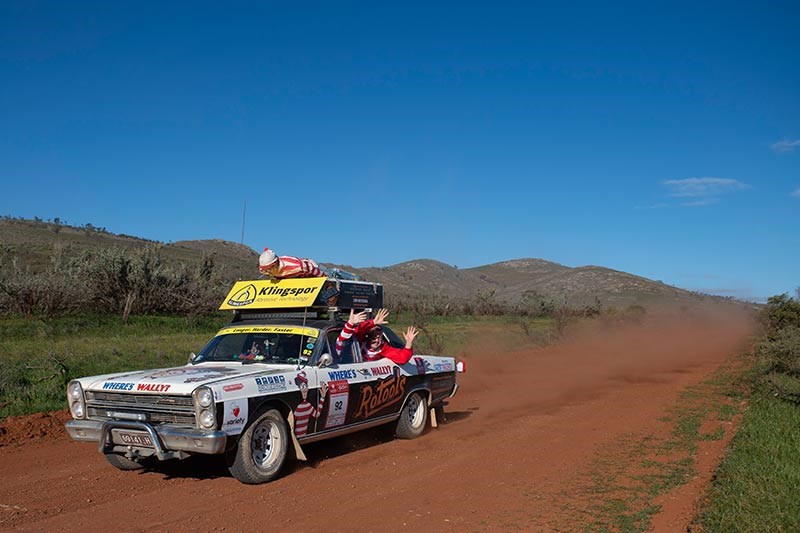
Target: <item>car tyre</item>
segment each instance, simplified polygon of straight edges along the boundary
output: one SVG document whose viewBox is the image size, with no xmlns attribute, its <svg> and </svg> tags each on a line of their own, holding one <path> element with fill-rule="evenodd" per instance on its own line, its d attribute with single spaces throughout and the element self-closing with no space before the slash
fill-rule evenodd
<svg viewBox="0 0 800 533">
<path fill-rule="evenodd" d="M 231 474 L 239 481 L 246 484 L 258 484 L 270 481 L 278 476 L 287 458 L 290 441 L 289 429 L 286 421 L 279 411 L 271 408 L 254 421 L 242 434 L 235 449 L 228 467 Z"/>
<path fill-rule="evenodd" d="M 120 470 L 126 471 L 139 470 L 143 469 L 147 466 L 143 460 L 137 461 L 120 454 L 110 453 L 106 453 L 105 456 L 107 460 L 111 465 Z"/>
<path fill-rule="evenodd" d="M 398 420 L 395 434 L 398 438 L 407 439 L 412 439 L 417 437 L 423 433 L 428 419 L 428 410 L 426 398 L 420 392 L 415 392 L 408 397 Z"/>
</svg>

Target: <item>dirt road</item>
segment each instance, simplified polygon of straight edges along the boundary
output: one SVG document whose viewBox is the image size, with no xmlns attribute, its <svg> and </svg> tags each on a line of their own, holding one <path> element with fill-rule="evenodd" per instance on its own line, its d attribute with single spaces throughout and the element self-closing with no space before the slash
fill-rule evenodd
<svg viewBox="0 0 800 533">
<path fill-rule="evenodd" d="M 230 477 L 219 459 L 192 459 L 167 465 L 161 471 L 120 472 L 109 466 L 93 445 L 71 442 L 61 431 L 47 431 L 48 418 L 6 421 L 5 446 L 0 446 L 0 528 L 32 530 L 89 530 L 100 526 L 124 531 L 163 530 L 390 530 L 573 530 L 595 505 L 584 490 L 587 471 L 606 454 L 620 451 L 620 442 L 664 431 L 662 419 L 684 388 L 702 380 L 731 354 L 739 350 L 751 327 L 746 320 L 727 317 L 723 320 L 702 319 L 617 330 L 601 335 L 589 335 L 551 348 L 498 354 L 471 342 L 473 353 L 465 354 L 469 372 L 460 377 L 461 390 L 448 407 L 448 423 L 412 441 L 393 440 L 378 430 L 306 447 L 309 462 L 301 464 L 273 483 L 246 487 Z M 695 481 L 662 498 L 663 511 L 653 522 L 661 530 L 685 530 L 696 499 L 719 458 L 723 444 L 701 449 Z M 20 434 L 48 435 L 25 442 Z"/>
</svg>

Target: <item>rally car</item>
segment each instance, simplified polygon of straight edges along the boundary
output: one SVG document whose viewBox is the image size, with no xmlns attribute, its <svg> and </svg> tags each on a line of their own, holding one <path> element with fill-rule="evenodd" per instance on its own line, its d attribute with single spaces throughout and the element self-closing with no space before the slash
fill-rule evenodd
<svg viewBox="0 0 800 533">
<path fill-rule="evenodd" d="M 82 378 L 69 382 L 66 394 L 73 419 L 65 424 L 70 435 L 77 441 L 95 441 L 110 463 L 121 470 L 139 469 L 160 460 L 179 459 L 195 454 L 222 454 L 232 475 L 243 483 L 254 484 L 274 480 L 290 457 L 305 459 L 301 445 L 388 423 L 395 423 L 395 434 L 402 439 L 421 435 L 429 421 L 457 391 L 456 373 L 460 366 L 452 357 L 415 356 L 406 364 L 398 365 L 389 360 L 363 361 L 357 337 L 337 350 L 336 340 L 344 324 L 342 315 L 351 308 L 369 309 L 382 306 L 382 286 L 373 283 L 312 278 L 237 282 L 220 308 L 234 311 L 233 321 L 217 333 L 185 366 Z M 383 327 L 386 342 L 401 347 L 403 343 L 389 328 Z"/>
</svg>

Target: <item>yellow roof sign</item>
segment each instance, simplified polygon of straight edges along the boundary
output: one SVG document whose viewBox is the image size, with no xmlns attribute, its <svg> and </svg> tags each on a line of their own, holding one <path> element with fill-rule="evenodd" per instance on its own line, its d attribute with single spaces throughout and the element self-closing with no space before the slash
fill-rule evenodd
<svg viewBox="0 0 800 533">
<path fill-rule="evenodd" d="M 235 284 L 219 308 L 221 310 L 286 308 L 305 307 L 311 306 L 319 293 L 326 280 L 325 276 L 316 278 L 299 278 L 276 280 L 266 279 L 262 280 L 240 281 Z"/>
<path fill-rule="evenodd" d="M 319 336 L 319 331 L 313 328 L 308 327 L 290 326 L 238 326 L 225 328 L 218 332 L 217 336 L 222 335 L 235 334 L 258 333 L 297 334 L 315 338 Z"/>
</svg>

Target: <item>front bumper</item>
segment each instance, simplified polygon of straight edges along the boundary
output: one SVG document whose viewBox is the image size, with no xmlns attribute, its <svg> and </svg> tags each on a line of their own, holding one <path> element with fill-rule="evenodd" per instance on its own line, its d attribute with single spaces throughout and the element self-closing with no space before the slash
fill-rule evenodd
<svg viewBox="0 0 800 533">
<path fill-rule="evenodd" d="M 206 431 L 194 428 L 186 428 L 162 426 L 155 427 L 143 422 L 110 420 L 106 421 L 84 420 L 72 420 L 66 422 L 65 426 L 71 437 L 77 441 L 93 441 L 99 443 L 99 452 L 107 453 L 115 448 L 132 448 L 113 441 L 112 430 L 129 430 L 146 433 L 150 438 L 153 444 L 154 455 L 163 460 L 179 457 L 181 452 L 209 454 L 219 454 L 225 451 L 227 436 L 223 431 Z"/>
</svg>

